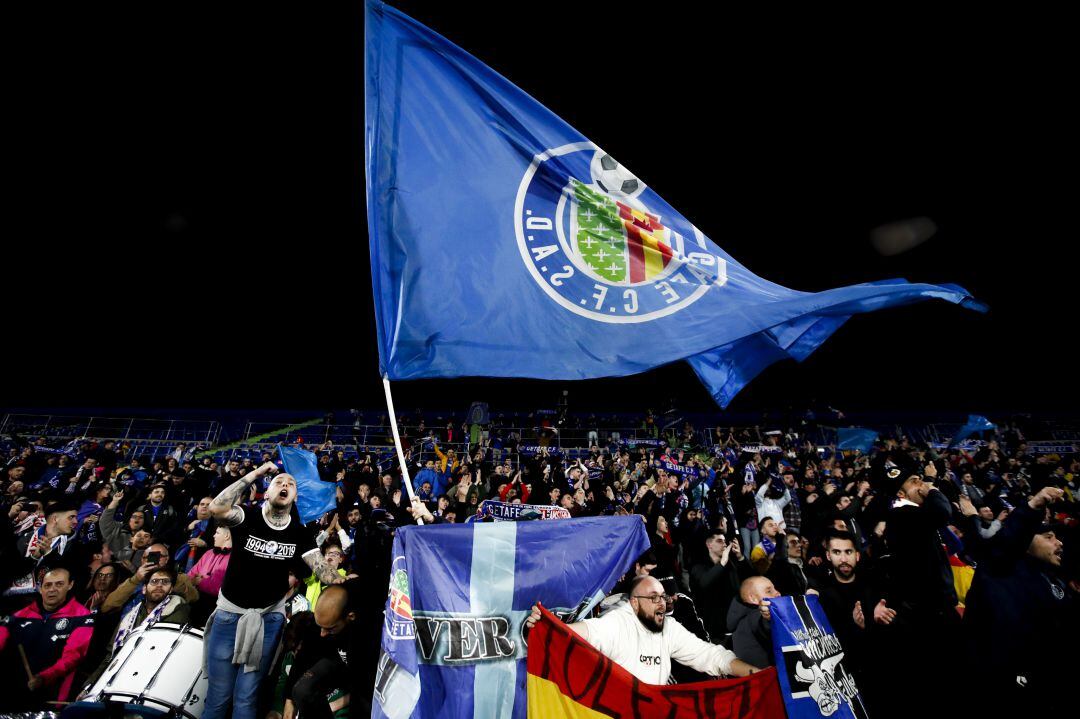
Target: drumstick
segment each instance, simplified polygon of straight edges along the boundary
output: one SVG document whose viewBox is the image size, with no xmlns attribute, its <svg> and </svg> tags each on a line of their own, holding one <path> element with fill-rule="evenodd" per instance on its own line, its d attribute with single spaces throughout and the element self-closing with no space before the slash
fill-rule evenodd
<svg viewBox="0 0 1080 719">
<path fill-rule="evenodd" d="M 21 644 L 16 644 L 25 670 L 28 677 L 28 680 L 32 680 L 34 677 L 32 670 L 31 670 L 25 650 Z"/>
</svg>

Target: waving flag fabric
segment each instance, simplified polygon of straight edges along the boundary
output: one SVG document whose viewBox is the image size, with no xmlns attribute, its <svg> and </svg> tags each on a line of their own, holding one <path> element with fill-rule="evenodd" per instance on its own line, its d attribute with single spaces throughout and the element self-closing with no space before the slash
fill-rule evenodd
<svg viewBox="0 0 1080 719">
<path fill-rule="evenodd" d="M 542 618 L 529 634 L 527 693 L 529 719 L 600 719 L 604 717 L 623 717 L 627 719 L 668 719 L 672 717 L 712 717 L 716 719 L 772 719 L 783 716 L 784 711 L 775 669 L 769 669 L 744 678 L 662 686 L 645 684 L 595 649 L 549 612 L 542 610 Z"/>
<path fill-rule="evenodd" d="M 316 455 L 312 452 L 295 447 L 278 444 L 278 450 L 285 472 L 295 477 L 297 488 L 296 506 L 302 521 L 306 524 L 319 518 L 336 507 L 336 483 L 322 481 L 319 474 Z"/>
<path fill-rule="evenodd" d="M 373 718 L 435 717 L 488 719 L 526 716 L 526 645 L 520 629 L 536 601 L 573 620 L 591 610 L 619 578 L 650 545 L 640 516 L 571 519 L 558 522 L 499 522 L 400 528 L 394 540 L 392 571 L 372 713 Z"/>
<path fill-rule="evenodd" d="M 837 431 L 838 435 L 837 450 L 858 450 L 864 453 L 868 452 L 872 448 L 874 443 L 878 438 L 878 431 L 865 428 L 851 427 L 853 428 L 839 428 Z"/>
<path fill-rule="evenodd" d="M 978 415 L 969 415 L 966 423 L 958 430 L 956 434 L 951 440 L 949 444 L 950 449 L 956 447 L 964 440 L 971 436 L 984 431 L 996 430 L 997 426 L 985 417 Z"/>
<path fill-rule="evenodd" d="M 786 707 L 788 719 L 819 719 L 824 716 L 839 719 L 866 719 L 868 715 L 855 681 L 844 666 L 844 650 L 831 627 L 816 595 L 795 595 L 770 599 L 772 636 L 775 661 Z"/>
<path fill-rule="evenodd" d="M 378 0 L 366 1 L 365 89 L 368 226 L 381 373 L 393 380 L 433 377 L 489 376 L 579 379 L 633 374 L 686 358 L 721 406 L 765 367 L 782 358 L 804 359 L 851 315 L 933 298 L 985 310 L 960 287 L 891 280 L 811 293 L 788 289 L 751 273 L 611 156 L 506 79 L 438 34 Z"/>
</svg>

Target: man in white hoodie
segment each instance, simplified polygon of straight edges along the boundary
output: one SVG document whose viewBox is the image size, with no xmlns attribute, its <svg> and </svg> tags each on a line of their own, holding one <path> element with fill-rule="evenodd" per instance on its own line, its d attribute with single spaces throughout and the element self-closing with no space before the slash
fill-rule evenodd
<svg viewBox="0 0 1080 719">
<path fill-rule="evenodd" d="M 791 500 L 790 489 L 785 485 L 776 483 L 770 479 L 757 490 L 755 500 L 759 521 L 764 517 L 771 517 L 775 519 L 780 530 L 784 531 L 786 527 L 783 510 Z M 782 486 L 784 491 L 779 491 Z"/>
<path fill-rule="evenodd" d="M 635 578 L 630 584 L 629 601 L 601 617 L 572 623 L 568 626 L 605 655 L 643 682 L 662 686 L 670 681 L 672 660 L 712 676 L 746 676 L 760 670 L 736 658 L 735 654 L 721 646 L 702 641 L 672 618 L 665 616 L 666 603 L 663 585 L 654 577 L 644 575 Z M 535 604 L 525 626 L 531 629 L 541 617 L 539 609 Z"/>
</svg>

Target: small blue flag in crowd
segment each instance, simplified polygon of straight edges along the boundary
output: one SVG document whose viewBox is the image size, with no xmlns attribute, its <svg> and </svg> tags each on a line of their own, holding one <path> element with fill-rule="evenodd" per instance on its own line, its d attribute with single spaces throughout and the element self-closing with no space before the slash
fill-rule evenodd
<svg viewBox="0 0 1080 719">
<path fill-rule="evenodd" d="M 369 242 L 381 373 L 388 379 L 476 376 L 582 379 L 633 374 L 686 358 L 721 407 L 767 366 L 783 358 L 804 359 L 852 315 L 934 298 L 985 311 L 962 287 L 891 280 L 815 292 L 798 292 L 765 280 L 745 268 L 618 161 L 505 78 L 441 36 L 379 0 L 366 1 L 365 70 L 365 121 Z M 612 103 L 626 91 L 626 80 L 585 63 L 578 74 L 562 50 L 551 55 L 561 77 L 596 88 L 596 103 Z"/>
<path fill-rule="evenodd" d="M 774 655 L 788 719 L 818 719 L 825 716 L 840 719 L 865 719 L 868 715 L 855 681 L 844 665 L 845 653 L 814 594 L 770 598 L 771 626 Z"/>
<path fill-rule="evenodd" d="M 985 417 L 978 415 L 969 415 L 966 423 L 957 432 L 950 442 L 949 447 L 951 449 L 957 446 L 964 440 L 978 433 L 995 430 L 997 429 L 996 424 L 992 423 Z"/>
<path fill-rule="evenodd" d="M 394 540 L 389 598 L 387 602 L 372 713 L 374 719 L 420 717 L 524 718 L 526 714 L 526 644 L 520 631 L 534 603 L 539 602 L 571 623 L 589 612 L 650 544 L 639 516 L 571 519 L 566 531 L 553 531 L 551 522 L 502 522 L 399 528 Z"/>
<path fill-rule="evenodd" d="M 878 434 L 876 430 L 856 427 L 840 428 L 837 431 L 838 435 L 837 450 L 857 450 L 863 453 L 868 453 L 878 438 Z"/>
<path fill-rule="evenodd" d="M 304 524 L 318 519 L 336 507 L 336 483 L 322 481 L 319 474 L 316 454 L 309 451 L 294 447 L 279 444 L 278 449 L 285 472 L 293 476 L 296 481 L 297 491 L 296 507 Z"/>
</svg>

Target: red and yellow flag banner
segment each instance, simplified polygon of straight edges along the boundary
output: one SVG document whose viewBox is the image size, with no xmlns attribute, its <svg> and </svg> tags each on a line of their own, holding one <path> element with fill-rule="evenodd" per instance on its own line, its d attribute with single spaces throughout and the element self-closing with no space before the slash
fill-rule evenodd
<svg viewBox="0 0 1080 719">
<path fill-rule="evenodd" d="M 744 678 L 665 686 L 645 684 L 595 649 L 547 610 L 542 608 L 542 618 L 531 631 L 528 639 L 527 680 L 528 713 L 529 719 L 599 719 L 606 717 L 633 719 L 673 719 L 681 717 L 708 717 L 718 719 L 782 719 L 785 715 L 776 671 L 771 668 Z"/>
</svg>

